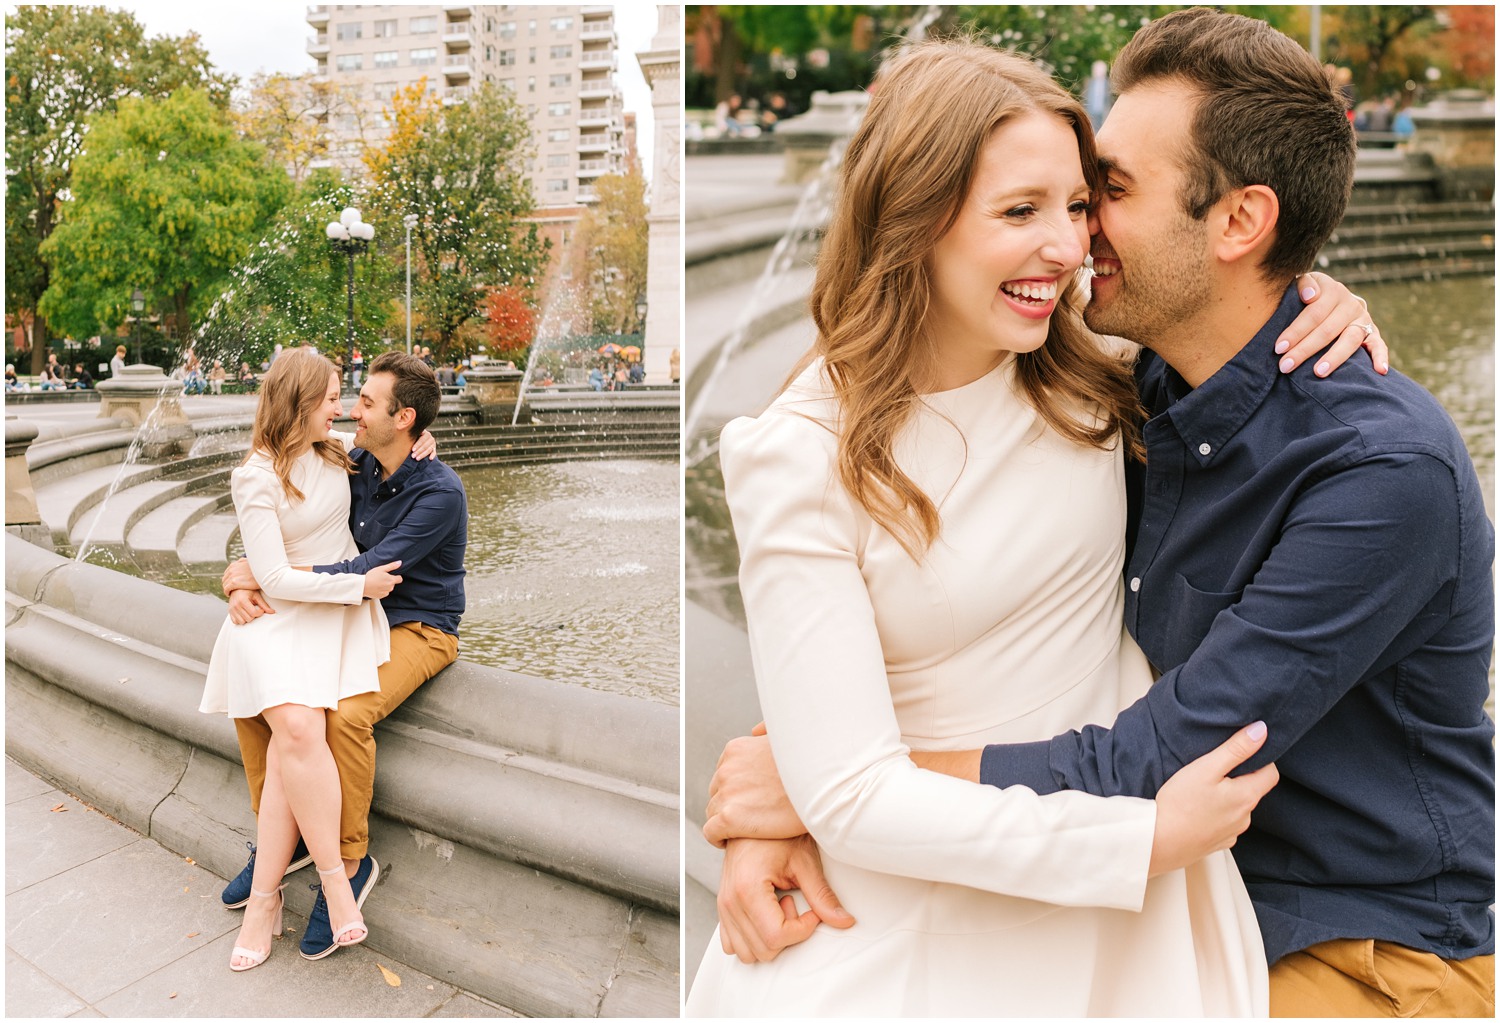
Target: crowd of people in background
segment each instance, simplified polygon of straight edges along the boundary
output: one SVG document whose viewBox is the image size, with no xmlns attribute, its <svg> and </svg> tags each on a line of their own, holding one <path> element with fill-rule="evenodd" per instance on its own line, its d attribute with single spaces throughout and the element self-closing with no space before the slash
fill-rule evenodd
<svg viewBox="0 0 1500 1023">
<path fill-rule="evenodd" d="M 762 133 L 773 133 L 780 122 L 802 113 L 784 93 L 775 90 L 763 101 L 753 97 L 746 101 L 737 93 L 718 103 L 714 113 L 714 128 L 718 137 L 755 137 Z"/>
</svg>

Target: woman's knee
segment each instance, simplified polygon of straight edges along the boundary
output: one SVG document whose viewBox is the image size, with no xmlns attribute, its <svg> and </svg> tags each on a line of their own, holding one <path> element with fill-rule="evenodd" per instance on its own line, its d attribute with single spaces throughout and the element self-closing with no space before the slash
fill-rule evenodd
<svg viewBox="0 0 1500 1023">
<path fill-rule="evenodd" d="M 284 756 L 299 756 L 327 746 L 325 710 L 289 704 L 267 709 L 265 715 Z"/>
</svg>

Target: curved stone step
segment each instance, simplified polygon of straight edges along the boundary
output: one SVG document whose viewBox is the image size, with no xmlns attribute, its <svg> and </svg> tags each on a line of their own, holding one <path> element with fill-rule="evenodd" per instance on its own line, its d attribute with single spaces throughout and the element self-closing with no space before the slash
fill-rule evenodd
<svg viewBox="0 0 1500 1023">
<path fill-rule="evenodd" d="M 172 571 L 184 566 L 177 548 L 191 528 L 201 520 L 221 510 L 233 501 L 228 491 L 191 494 L 171 499 L 143 515 L 128 531 L 125 542 L 128 553 L 138 566 L 146 570 Z"/>
<path fill-rule="evenodd" d="M 56 542 L 67 542 L 81 518 L 104 498 L 117 477 L 121 478 L 120 491 L 126 491 L 141 481 L 154 478 L 158 473 L 158 467 L 149 464 L 123 467 L 116 463 L 87 468 L 80 472 L 36 486 L 38 509 L 43 522 L 47 524 Z"/>
<path fill-rule="evenodd" d="M 202 571 L 217 567 L 221 569 L 228 563 L 227 553 L 230 542 L 238 531 L 238 523 L 232 508 L 227 511 L 216 511 L 196 521 L 184 531 L 176 547 L 177 558 L 188 571 Z"/>
</svg>

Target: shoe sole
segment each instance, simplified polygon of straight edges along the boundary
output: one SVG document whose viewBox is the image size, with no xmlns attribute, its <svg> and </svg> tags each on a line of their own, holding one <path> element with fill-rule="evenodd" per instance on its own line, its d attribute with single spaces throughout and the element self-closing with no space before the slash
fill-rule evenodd
<svg viewBox="0 0 1500 1023">
<path fill-rule="evenodd" d="M 313 863 L 313 858 L 310 854 L 292 861 L 283 875 L 283 879 Z M 244 908 L 249 903 L 249 895 L 243 900 L 234 904 L 224 903 L 224 908 L 228 910 L 235 910 Z"/>
<path fill-rule="evenodd" d="M 372 858 L 372 868 L 371 875 L 360 894 L 356 899 L 356 910 L 359 911 L 372 891 L 380 876 L 380 870 L 378 862 Z M 305 959 L 311 961 L 321 960 L 341 948 L 348 947 L 362 943 L 366 938 L 360 938 L 356 941 L 340 944 L 336 943 L 315 954 L 309 954 L 299 949 L 299 954 Z M 368 936 L 368 928 L 366 928 L 366 937 Z"/>
</svg>

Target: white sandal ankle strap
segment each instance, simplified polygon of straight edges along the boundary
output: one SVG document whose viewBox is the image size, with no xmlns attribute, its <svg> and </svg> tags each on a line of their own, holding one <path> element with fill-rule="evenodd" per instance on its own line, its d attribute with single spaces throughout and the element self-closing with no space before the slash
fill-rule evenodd
<svg viewBox="0 0 1500 1023">
<path fill-rule="evenodd" d="M 331 876 L 344 873 L 345 867 L 342 863 L 328 869 L 315 868 L 317 873 L 324 876 Z"/>
</svg>

